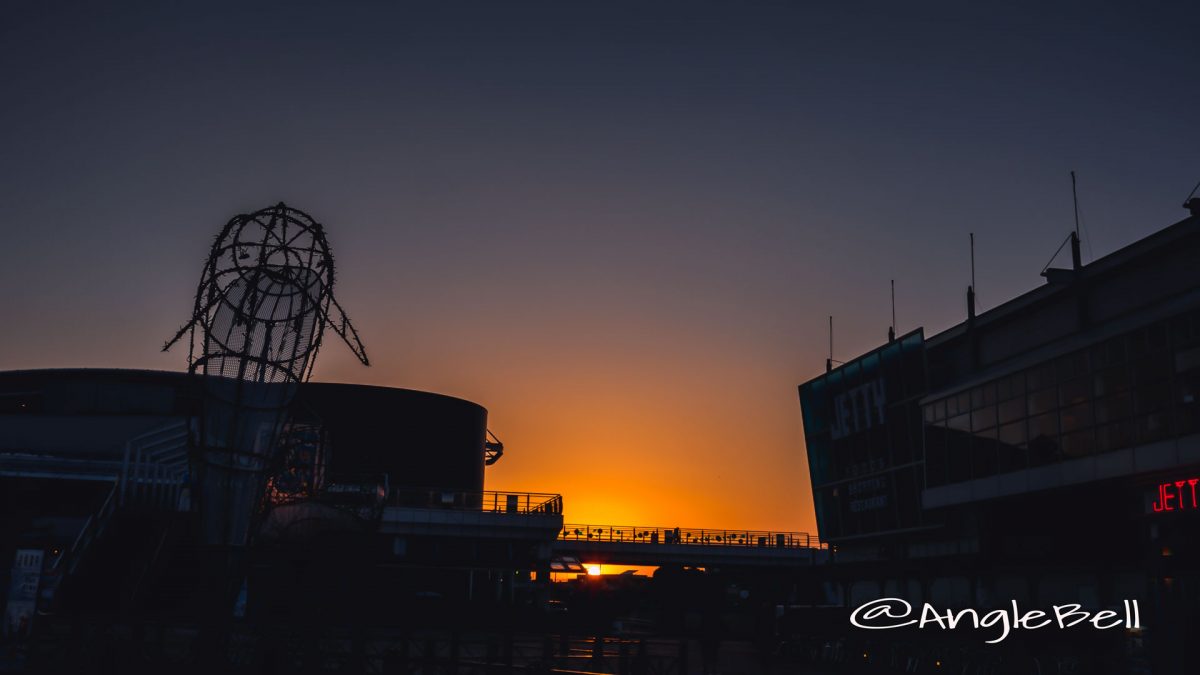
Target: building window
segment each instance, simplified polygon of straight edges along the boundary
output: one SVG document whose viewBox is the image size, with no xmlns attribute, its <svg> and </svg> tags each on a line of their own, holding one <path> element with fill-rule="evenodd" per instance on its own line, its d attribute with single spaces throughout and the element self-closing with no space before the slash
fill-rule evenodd
<svg viewBox="0 0 1200 675">
<path fill-rule="evenodd" d="M 1028 396 L 1027 401 L 1028 414 L 1032 416 L 1040 415 L 1057 409 L 1058 399 L 1058 395 L 1055 388 L 1048 388 L 1033 392 Z"/>
<path fill-rule="evenodd" d="M 992 475 L 1162 440 L 1180 435 L 1200 433 L 1200 311 L 1118 335 L 1079 351 L 927 404 L 924 410 L 927 485 L 932 486 Z"/>
</svg>

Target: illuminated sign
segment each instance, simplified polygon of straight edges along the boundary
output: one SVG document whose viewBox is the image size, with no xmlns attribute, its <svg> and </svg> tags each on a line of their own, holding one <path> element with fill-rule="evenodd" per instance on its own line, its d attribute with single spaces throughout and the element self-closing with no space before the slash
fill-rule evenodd
<svg viewBox="0 0 1200 675">
<path fill-rule="evenodd" d="M 1194 478 L 1182 479 L 1158 484 L 1156 499 L 1152 504 L 1153 512 L 1180 511 L 1190 511 L 1200 508 L 1200 503 L 1197 498 L 1197 484 L 1200 483 L 1200 478 Z"/>
<path fill-rule="evenodd" d="M 827 372 L 799 386 L 810 477 L 813 485 L 817 523 L 823 538 L 832 539 L 910 528 L 921 524 L 920 489 L 923 478 L 922 418 L 919 400 L 928 393 L 923 332 L 918 329 Z"/>
<path fill-rule="evenodd" d="M 851 389 L 834 397 L 834 419 L 831 428 L 832 439 L 837 440 L 885 423 L 886 396 L 883 379 L 878 378 Z"/>
</svg>

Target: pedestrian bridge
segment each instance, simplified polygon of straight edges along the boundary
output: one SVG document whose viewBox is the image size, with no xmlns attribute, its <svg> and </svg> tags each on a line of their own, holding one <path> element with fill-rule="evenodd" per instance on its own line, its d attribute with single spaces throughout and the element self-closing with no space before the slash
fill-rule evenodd
<svg viewBox="0 0 1200 675">
<path fill-rule="evenodd" d="M 672 528 L 641 526 L 608 526 L 566 524 L 551 547 L 556 557 L 575 558 L 586 563 L 659 566 L 664 565 L 778 567 L 812 566 L 829 562 L 831 553 L 829 547 L 809 533 L 695 528 Z"/>
<path fill-rule="evenodd" d="M 559 562 L 550 566 L 556 571 L 578 571 L 579 563 L 649 566 L 670 565 L 793 568 L 820 565 L 831 561 L 831 549 L 814 535 L 803 532 L 609 525 L 563 524 L 561 495 L 503 492 L 469 492 L 405 489 L 392 491 L 380 516 L 379 527 L 383 534 L 522 541 L 537 545 L 540 559 Z"/>
</svg>

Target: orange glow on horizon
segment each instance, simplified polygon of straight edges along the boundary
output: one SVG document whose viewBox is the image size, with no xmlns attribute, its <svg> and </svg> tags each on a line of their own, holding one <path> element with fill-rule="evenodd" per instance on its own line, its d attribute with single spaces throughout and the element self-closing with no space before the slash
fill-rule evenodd
<svg viewBox="0 0 1200 675">
<path fill-rule="evenodd" d="M 699 339 L 695 345 L 626 345 L 565 342 L 558 353 L 537 350 L 544 342 L 518 332 L 494 352 L 483 348 L 472 332 L 469 344 L 455 345 L 466 338 L 441 334 L 442 343 L 406 364 L 414 370 L 401 377 L 390 374 L 386 363 L 366 370 L 331 352 L 344 366 L 323 371 L 321 380 L 359 382 L 433 391 L 477 402 L 488 409 L 488 425 L 505 444 L 505 457 L 486 470 L 485 489 L 562 494 L 565 522 L 601 525 L 816 532 L 795 377 L 791 371 L 745 353 L 715 361 Z M 483 351 L 479 364 L 453 361 L 472 350 Z M 694 370 L 698 362 L 709 363 L 704 373 Z"/>
<path fill-rule="evenodd" d="M 459 300 L 432 296 L 422 307 L 421 329 L 359 319 L 365 336 L 404 336 L 404 343 L 374 357 L 372 368 L 362 368 L 345 349 L 324 351 L 314 379 L 398 387 L 435 392 L 476 402 L 488 409 L 488 426 L 505 444 L 504 458 L 486 469 L 485 489 L 562 494 L 565 522 L 612 526 L 639 526 L 812 532 L 816 530 L 796 385 L 819 372 L 823 354 L 796 355 L 793 334 L 752 312 L 740 316 L 741 299 L 726 308 L 727 316 L 715 325 L 710 314 L 688 306 L 662 307 L 645 287 L 636 293 L 614 281 L 601 301 L 554 287 L 527 287 L 504 302 L 470 305 L 480 312 L 461 312 Z M 472 284 L 470 290 L 488 297 L 488 288 Z M 480 334 L 481 323 L 498 329 Z"/>
</svg>

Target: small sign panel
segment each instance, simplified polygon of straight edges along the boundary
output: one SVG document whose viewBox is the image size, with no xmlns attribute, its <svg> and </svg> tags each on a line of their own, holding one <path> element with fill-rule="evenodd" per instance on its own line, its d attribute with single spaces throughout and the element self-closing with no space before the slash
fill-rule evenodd
<svg viewBox="0 0 1200 675">
<path fill-rule="evenodd" d="M 1200 477 L 1189 477 L 1160 483 L 1150 498 L 1150 510 L 1154 513 L 1159 513 L 1179 511 L 1192 511 L 1200 509 L 1200 501 L 1197 494 L 1197 486 L 1200 482 Z"/>
</svg>

